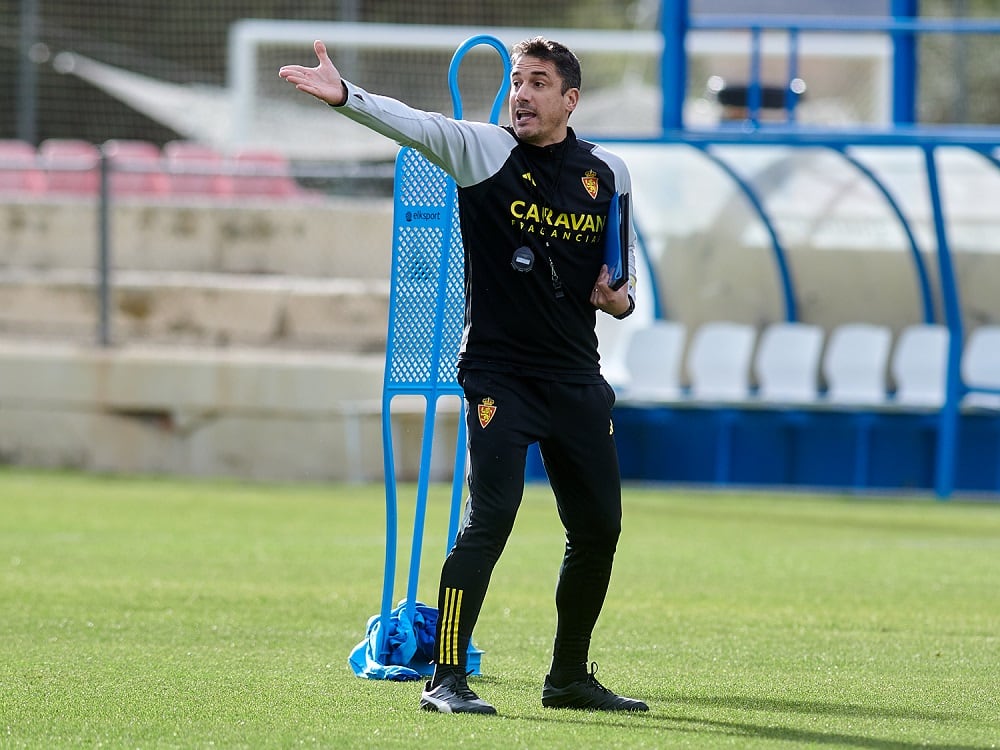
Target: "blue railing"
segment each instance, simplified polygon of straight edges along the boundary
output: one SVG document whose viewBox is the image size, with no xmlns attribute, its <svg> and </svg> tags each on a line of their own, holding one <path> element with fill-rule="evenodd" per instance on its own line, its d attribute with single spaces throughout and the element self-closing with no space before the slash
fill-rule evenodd
<svg viewBox="0 0 1000 750">
<path fill-rule="evenodd" d="M 789 38 L 788 77 L 786 83 L 786 111 L 789 121 L 793 121 L 796 98 L 791 85 L 798 73 L 799 40 L 802 33 L 885 34 L 893 41 L 892 103 L 893 123 L 898 125 L 915 123 L 917 80 L 916 37 L 921 34 L 1000 34 L 1000 19 L 949 19 L 917 18 L 917 0 L 891 0 L 891 17 L 796 16 L 776 15 L 717 15 L 691 16 L 688 0 L 673 0 L 664 4 L 661 25 L 664 41 L 664 53 L 661 63 L 661 81 L 664 102 L 661 122 L 664 132 L 684 128 L 683 105 L 687 82 L 686 38 L 689 31 L 747 31 L 750 35 L 748 106 L 751 121 L 757 124 L 761 105 L 760 67 L 762 35 L 767 32 L 785 32 Z"/>
</svg>

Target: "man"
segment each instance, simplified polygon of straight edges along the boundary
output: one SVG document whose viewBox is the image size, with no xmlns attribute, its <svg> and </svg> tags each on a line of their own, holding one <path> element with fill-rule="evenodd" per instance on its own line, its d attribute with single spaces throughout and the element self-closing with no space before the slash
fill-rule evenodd
<svg viewBox="0 0 1000 750">
<path fill-rule="evenodd" d="M 497 713 L 467 686 L 467 649 L 486 594 L 490 576 L 511 531 L 523 493 L 526 449 L 537 440 L 567 536 L 556 592 L 557 624 L 551 667 L 542 687 L 543 707 L 646 712 L 646 703 L 617 695 L 602 686 L 587 667 L 591 636 L 607 591 L 621 524 L 621 488 L 611 417 L 614 393 L 600 373 L 595 326 L 596 310 L 622 318 L 634 310 L 634 276 L 614 289 L 600 249 L 610 206 L 613 193 L 630 194 L 630 177 L 623 162 L 602 148 L 578 139 L 567 123 L 580 97 L 580 65 L 574 54 L 557 42 L 535 37 L 513 47 L 509 103 L 510 127 L 459 121 L 371 94 L 342 79 L 321 41 L 314 42 L 317 67 L 284 66 L 278 75 L 350 118 L 404 145 L 416 148 L 456 179 L 466 267 L 465 329 L 459 360 L 459 377 L 467 402 L 470 492 L 462 527 L 442 569 L 439 589 L 435 671 L 422 693 L 421 708 L 448 713 Z M 629 269 L 634 269 L 634 232 L 629 225 Z"/>
</svg>

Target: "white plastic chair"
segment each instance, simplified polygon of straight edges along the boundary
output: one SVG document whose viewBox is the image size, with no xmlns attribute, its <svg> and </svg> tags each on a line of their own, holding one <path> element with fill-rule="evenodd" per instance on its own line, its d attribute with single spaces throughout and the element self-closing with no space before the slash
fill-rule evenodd
<svg viewBox="0 0 1000 750">
<path fill-rule="evenodd" d="M 762 401 L 781 403 L 814 403 L 818 397 L 818 380 L 824 333 L 819 326 L 802 323 L 786 322 L 771 324 L 766 328 L 761 337 L 754 363 L 754 370 L 758 385 L 758 396 Z"/>
<path fill-rule="evenodd" d="M 859 323 L 839 326 L 832 333 L 823 359 L 822 370 L 828 386 L 827 397 L 828 401 L 835 404 L 882 405 L 887 399 L 886 376 L 892 336 L 889 328 L 885 326 Z"/>
<path fill-rule="evenodd" d="M 675 400 L 681 396 L 681 366 L 684 346 L 686 339 L 686 328 L 681 322 L 658 320 L 633 332 L 627 341 L 624 356 L 624 361 L 627 378 L 621 394 L 622 399 L 636 401 L 664 401 Z"/>
<path fill-rule="evenodd" d="M 966 385 L 993 388 L 1000 388 L 1000 325 L 980 326 L 973 330 L 966 343 L 963 353 L 961 365 L 962 376 Z M 962 405 L 1000 409 L 1000 394 L 970 393 L 963 400 Z"/>
<path fill-rule="evenodd" d="M 892 376 L 896 386 L 895 403 L 902 406 L 925 407 L 940 407 L 945 401 L 946 378 L 949 335 L 947 327 L 935 324 L 918 324 L 905 327 L 897 340 L 890 367 Z"/>
<path fill-rule="evenodd" d="M 756 329 L 748 324 L 718 321 L 702 324 L 694 334 L 687 362 L 687 369 L 690 380 L 690 394 L 696 399 L 708 401 L 742 401 L 748 399 L 750 387 L 750 369 L 756 335 Z"/>
<path fill-rule="evenodd" d="M 624 320 L 618 320 L 607 314 L 597 313 L 595 331 L 597 335 L 601 369 L 603 376 L 616 390 L 626 385 L 627 375 L 624 359 L 624 354 L 631 332 L 645 324 L 637 324 L 632 321 L 632 316 Z"/>
</svg>

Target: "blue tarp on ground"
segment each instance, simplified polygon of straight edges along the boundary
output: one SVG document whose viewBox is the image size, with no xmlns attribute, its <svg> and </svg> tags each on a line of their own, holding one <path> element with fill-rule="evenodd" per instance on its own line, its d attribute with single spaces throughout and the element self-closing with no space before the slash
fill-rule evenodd
<svg viewBox="0 0 1000 750">
<path fill-rule="evenodd" d="M 414 606 L 412 616 L 407 612 L 406 600 L 402 600 L 390 614 L 386 646 L 388 651 L 387 664 L 379 662 L 379 651 L 382 627 L 379 615 L 373 615 L 368 621 L 366 636 L 352 651 L 349 657 L 349 665 L 356 676 L 371 679 L 381 679 L 399 681 L 417 680 L 433 671 L 432 661 L 434 653 L 435 633 L 438 611 L 418 601 Z"/>
<path fill-rule="evenodd" d="M 433 660 L 435 648 L 435 631 L 439 611 L 418 601 L 414 604 L 412 617 L 407 611 L 405 598 L 390 612 L 388 633 L 385 647 L 388 651 L 387 664 L 379 661 L 381 626 L 380 614 L 369 618 L 365 638 L 351 651 L 348 662 L 355 675 L 362 678 L 401 681 L 418 680 L 433 673 Z M 467 657 L 467 667 L 471 674 L 480 675 L 481 654 L 485 653 L 470 642 Z"/>
</svg>

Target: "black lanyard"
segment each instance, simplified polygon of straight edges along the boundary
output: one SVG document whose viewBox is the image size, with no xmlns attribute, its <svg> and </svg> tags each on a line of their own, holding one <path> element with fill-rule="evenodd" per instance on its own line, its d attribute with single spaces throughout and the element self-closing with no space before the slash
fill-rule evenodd
<svg viewBox="0 0 1000 750">
<path fill-rule="evenodd" d="M 542 210 L 541 217 L 551 216 L 554 210 L 552 201 L 541 188 L 542 174 L 540 169 L 535 170 L 535 160 L 530 157 L 526 149 L 522 149 L 524 161 L 529 168 L 527 173 L 530 177 L 530 183 L 538 196 Z M 535 256 L 528 245 L 524 230 L 522 229 L 522 246 L 516 249 L 511 264 L 518 271 L 527 272 L 533 269 Z M 550 269 L 550 278 L 556 299 L 562 299 L 565 295 L 562 284 L 551 255 L 548 251 L 549 243 L 546 239 L 544 253 Z M 554 180 L 551 186 L 551 194 L 553 198 L 558 195 L 568 144 L 563 142 Z M 537 172 L 537 179 L 533 172 Z"/>
</svg>

